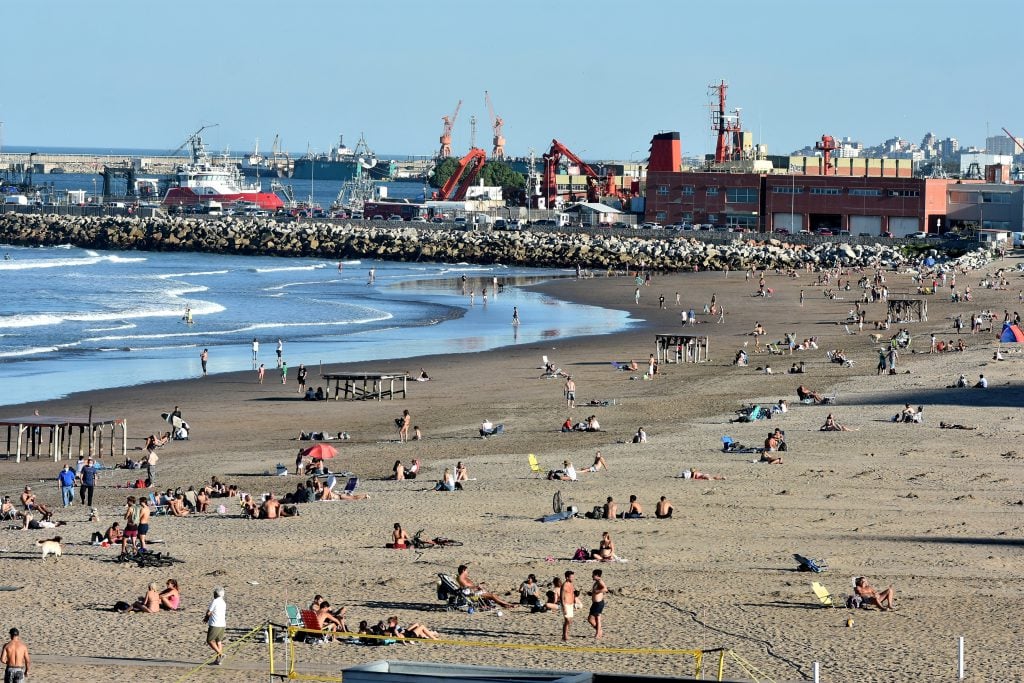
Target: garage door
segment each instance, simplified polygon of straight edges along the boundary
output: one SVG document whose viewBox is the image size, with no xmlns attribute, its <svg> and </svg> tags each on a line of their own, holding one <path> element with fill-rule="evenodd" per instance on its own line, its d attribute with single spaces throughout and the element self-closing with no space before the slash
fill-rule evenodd
<svg viewBox="0 0 1024 683">
<path fill-rule="evenodd" d="M 803 222 L 803 215 L 790 213 L 773 213 L 773 230 L 785 229 L 792 233 L 797 233 L 802 230 Z"/>
<path fill-rule="evenodd" d="M 920 230 L 920 222 L 918 218 L 914 217 L 893 217 L 889 219 L 889 228 L 895 237 L 903 237 L 914 234 Z"/>
<path fill-rule="evenodd" d="M 849 229 L 851 234 L 855 236 L 865 233 L 872 236 L 879 236 L 881 233 L 881 216 L 865 216 L 851 215 L 849 218 Z"/>
</svg>

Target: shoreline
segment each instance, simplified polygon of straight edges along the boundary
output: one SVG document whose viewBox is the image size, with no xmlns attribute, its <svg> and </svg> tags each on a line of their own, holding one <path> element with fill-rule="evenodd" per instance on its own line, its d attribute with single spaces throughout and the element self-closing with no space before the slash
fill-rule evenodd
<svg viewBox="0 0 1024 683">
<path fill-rule="evenodd" d="M 302 403 L 291 386 L 257 385 L 242 373 L 88 393 L 37 405 L 42 412 L 73 412 L 94 403 L 99 414 L 127 415 L 132 447 L 161 424 L 158 414 L 179 405 L 193 428 L 192 439 L 162 448 L 157 487 L 196 485 L 214 476 L 254 492 L 293 490 L 298 477 L 262 476 L 278 462 L 291 466 L 301 430 L 350 431 L 331 469 L 355 471 L 371 501 L 305 504 L 297 520 L 251 521 L 217 515 L 154 518 L 154 531 L 171 554 L 187 561 L 171 570 L 125 571 L 100 549 L 70 544 L 59 571 L 42 571 L 33 542 L 48 532 L 7 532 L 8 556 L 32 560 L 10 563 L 8 580 L 27 589 L 7 594 L 28 643 L 38 654 L 86 655 L 86 644 L 48 633 L 45 623 L 58 613 L 72 632 L 100 631 L 124 655 L 200 659 L 204 654 L 196 616 L 215 583 L 228 587 L 229 626 L 250 627 L 264 619 L 282 620 L 284 602 L 303 605 L 317 592 L 348 608 L 350 623 L 398 614 L 454 637 L 531 644 L 554 642 L 559 619 L 511 609 L 504 617 L 443 612 L 432 594 L 435 576 L 471 559 L 471 575 L 505 594 L 533 571 L 544 582 L 572 567 L 585 590 L 590 569 L 601 567 L 611 590 L 606 626 L 608 647 L 730 647 L 778 680 L 804 679 L 814 659 L 836 680 L 934 680 L 950 670 L 952 637 L 966 635 L 973 670 L 984 679 L 1024 675 L 1012 652 L 1012 615 L 1022 587 L 1015 547 L 1024 535 L 1016 521 L 1020 479 L 1007 441 L 1016 437 L 1018 355 L 1001 364 L 989 361 L 994 340 L 964 335 L 969 351 L 951 354 L 906 353 L 900 364 L 911 374 L 874 377 L 876 349 L 868 334 L 847 335 L 839 322 L 854 302 L 824 299 L 810 276 L 796 280 L 768 274 L 774 298 L 754 297 L 741 272 L 657 275 L 636 306 L 629 277 L 550 281 L 534 287 L 565 300 L 626 310 L 645 321 L 621 333 L 375 363 L 380 371 L 426 367 L 432 381 L 411 383 L 408 400 Z M 714 292 L 727 309 L 727 323 L 701 322 L 695 329 L 712 337 L 711 363 L 667 366 L 654 381 L 631 380 L 610 363 L 648 358 L 655 333 L 679 330 L 675 292 L 698 311 Z M 819 609 L 807 575 L 794 573 L 793 552 L 827 560 L 832 570 L 819 578 L 834 595 L 846 595 L 849 576 L 867 574 L 875 584 L 897 583 L 897 613 Z M 620 672 L 635 671 L 635 659 L 607 654 L 552 654 L 419 648 L 414 659 Z M 673 520 L 580 520 L 540 525 L 556 490 L 583 513 L 612 494 L 621 504 L 634 492 L 648 510 L 665 494 L 676 508 Z M 179 578 L 190 614 L 114 615 L 103 610 L 166 575 Z M 820 391 L 840 390 L 836 407 L 798 406 L 772 423 L 730 424 L 726 420 L 741 403 L 790 398 L 800 382 Z M 750 368 L 730 365 L 757 321 L 767 326 L 771 341 L 790 331 L 819 338 L 819 350 L 782 356 L 752 355 Z M 935 296 L 928 301 L 932 322 L 912 325 L 916 338 L 948 328 L 950 313 L 1015 307 L 1018 273 L 1009 291 L 977 290 L 974 304 L 956 305 Z M 130 474 L 117 470 L 97 492 L 102 524 L 85 523 L 81 506 L 56 512 L 67 540 L 76 542 L 114 518 L 127 492 L 113 485 Z M 750 455 L 722 454 L 721 435 L 758 446 L 767 428 L 783 427 L 791 446 L 782 466 L 752 465 Z M 409 554 L 381 548 L 396 520 L 408 530 L 462 539 L 468 547 Z M 339 666 L 407 653 L 338 645 L 299 649 L 299 664 Z M 545 472 L 568 458 L 582 471 L 599 449 L 611 467 L 572 484 L 531 477 L 525 455 L 534 452 Z M 539 379 L 542 355 L 575 376 L 579 401 L 617 399 L 614 406 L 565 408 L 562 380 Z M 569 564 L 573 547 L 595 543 L 607 527 L 626 563 Z M 9 484 L 53 478 L 57 468 L 46 461 L 0 464 Z M 468 465 L 472 481 L 456 494 L 433 493 L 433 482 L 459 459 Z M 979 373 L 992 377 L 988 393 L 943 389 L 958 372 Z M 426 440 L 397 444 L 392 420 L 407 407 Z M 88 573 L 93 596 L 66 594 L 58 589 L 67 566 Z M 394 460 L 422 459 L 424 476 L 412 482 L 386 481 Z M 887 419 L 905 402 L 925 404 L 925 425 L 895 425 Z M 557 428 L 567 415 L 576 420 L 597 413 L 604 432 L 561 434 Z M 689 663 L 657 660 L 645 665 L 656 674 L 683 675 Z M 70 679 L 80 671 L 73 665 L 40 664 L 39 675 Z M 475 432 L 484 418 L 506 425 L 506 434 L 482 441 Z M 686 481 L 676 475 L 689 467 L 726 476 L 725 481 Z M 823 359 L 830 348 L 844 348 L 857 364 L 846 369 Z M 572 628 L 573 645 L 592 645 L 592 630 L 579 618 Z M 818 432 L 828 411 L 857 432 Z M 979 431 L 940 431 L 939 420 L 978 425 Z M 244 646 L 237 656 L 245 663 L 258 661 L 264 646 Z M 784 371 L 794 361 L 806 360 L 810 372 L 796 380 Z M 906 277 L 888 274 L 894 295 L 910 290 Z M 140 628 L 161 630 L 142 647 L 131 633 Z M 32 608 L 41 595 L 57 596 L 47 615 Z M 627 443 L 638 426 L 647 428 L 649 444 Z M 961 277 L 973 286 L 997 265 Z M 231 680 L 231 659 L 223 672 L 208 672 L 212 680 Z M 50 486 L 37 486 L 45 503 L 58 499 Z M 799 289 L 808 290 L 806 306 L 796 304 Z M 153 671 L 154 680 L 173 680 L 171 673 Z M 770 361 L 778 374 L 756 372 Z"/>
</svg>

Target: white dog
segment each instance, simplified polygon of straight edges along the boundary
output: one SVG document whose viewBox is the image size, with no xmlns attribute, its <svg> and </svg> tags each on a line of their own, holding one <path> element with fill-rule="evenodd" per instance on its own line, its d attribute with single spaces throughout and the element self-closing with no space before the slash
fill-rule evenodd
<svg viewBox="0 0 1024 683">
<path fill-rule="evenodd" d="M 58 536 L 47 540 L 40 540 L 36 541 L 36 545 L 42 547 L 42 556 L 45 560 L 50 554 L 60 558 L 62 555 L 61 537 Z"/>
</svg>

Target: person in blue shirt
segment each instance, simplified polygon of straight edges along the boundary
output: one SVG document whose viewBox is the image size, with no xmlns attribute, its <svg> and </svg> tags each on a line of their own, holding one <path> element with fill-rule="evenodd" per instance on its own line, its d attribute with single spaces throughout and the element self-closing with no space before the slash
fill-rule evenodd
<svg viewBox="0 0 1024 683">
<path fill-rule="evenodd" d="M 92 506 L 93 496 L 97 472 L 92 458 L 88 458 L 85 465 L 81 471 L 80 499 L 83 505 Z"/>
<path fill-rule="evenodd" d="M 74 488 L 76 477 L 75 472 L 71 469 L 69 465 L 65 465 L 57 477 L 61 490 L 63 506 L 66 507 L 73 505 L 74 493 Z"/>
</svg>

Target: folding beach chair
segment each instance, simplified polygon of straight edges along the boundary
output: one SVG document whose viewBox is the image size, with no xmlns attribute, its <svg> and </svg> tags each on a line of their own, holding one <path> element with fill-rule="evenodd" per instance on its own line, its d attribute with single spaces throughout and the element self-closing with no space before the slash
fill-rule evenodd
<svg viewBox="0 0 1024 683">
<path fill-rule="evenodd" d="M 164 515 L 169 514 L 169 510 L 168 506 L 159 504 L 154 493 L 150 492 L 148 497 L 148 501 L 152 510 L 152 514 L 157 515 Z"/>
<path fill-rule="evenodd" d="M 294 605 L 285 605 L 285 610 L 288 622 L 288 626 L 296 627 L 300 627 L 304 625 L 300 612 L 300 609 Z"/>
<path fill-rule="evenodd" d="M 528 462 L 532 473 L 539 475 L 543 473 L 535 455 L 531 453 L 528 456 Z"/>
<path fill-rule="evenodd" d="M 358 477 L 352 477 L 348 479 L 348 480 L 344 489 L 344 493 L 350 495 L 354 492 L 357 487 L 359 482 Z"/>
<path fill-rule="evenodd" d="M 811 585 L 813 591 L 823 606 L 837 607 L 833 598 L 833 597 L 825 587 L 820 582 L 814 581 Z"/>
<path fill-rule="evenodd" d="M 301 623 L 300 625 L 305 629 L 313 632 L 311 633 L 306 633 L 304 637 L 304 641 L 309 644 L 316 643 L 323 643 L 328 641 L 328 637 L 320 632 L 322 630 L 319 621 L 314 610 L 302 609 L 299 613 Z"/>
</svg>

